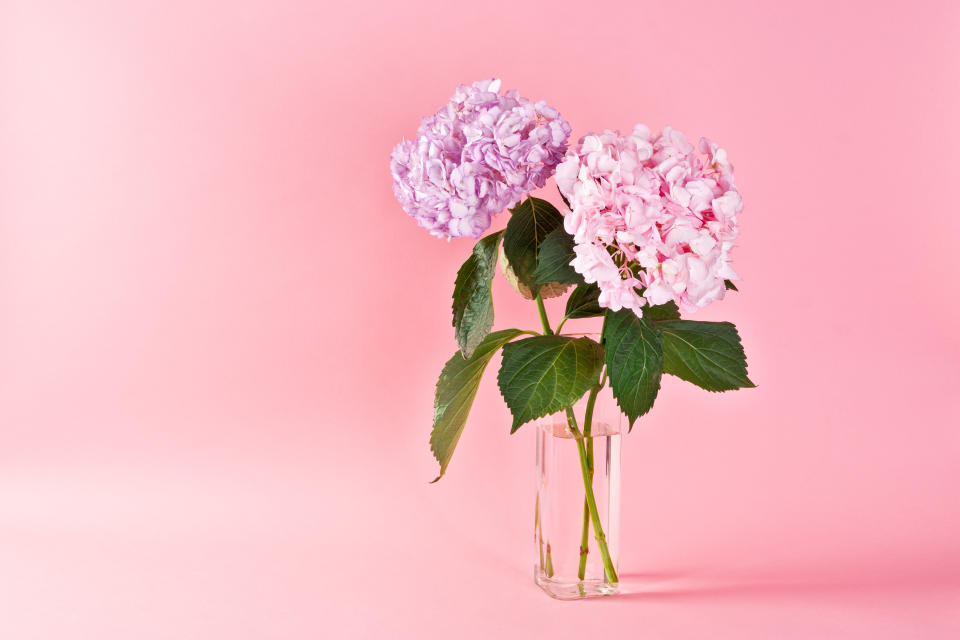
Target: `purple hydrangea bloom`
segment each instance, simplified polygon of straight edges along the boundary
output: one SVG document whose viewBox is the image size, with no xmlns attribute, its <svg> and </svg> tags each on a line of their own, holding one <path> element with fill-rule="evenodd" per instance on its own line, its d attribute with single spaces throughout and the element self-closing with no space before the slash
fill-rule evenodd
<svg viewBox="0 0 960 640">
<path fill-rule="evenodd" d="M 437 237 L 446 238 L 467 236 L 478 237 L 490 226 L 492 216 L 517 203 L 525 194 L 544 185 L 564 156 L 571 128 L 558 112 L 542 102 L 531 102 L 512 91 L 499 94 L 500 80 L 492 79 L 459 86 L 450 102 L 433 115 L 422 120 L 416 139 L 399 143 L 391 155 L 391 170 L 395 195 L 405 211 Z"/>
</svg>

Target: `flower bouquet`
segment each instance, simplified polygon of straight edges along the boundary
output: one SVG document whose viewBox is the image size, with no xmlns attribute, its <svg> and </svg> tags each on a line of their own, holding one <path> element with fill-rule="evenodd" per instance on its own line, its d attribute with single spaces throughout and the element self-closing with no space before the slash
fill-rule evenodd
<svg viewBox="0 0 960 640">
<path fill-rule="evenodd" d="M 725 151 L 705 138 L 695 148 L 680 131 L 668 127 L 657 135 L 641 124 L 625 135 L 609 130 L 583 136 L 575 146 L 567 147 L 571 128 L 555 108 L 501 90 L 498 79 L 459 86 L 449 103 L 421 122 L 416 138 L 398 143 L 390 159 L 395 194 L 406 213 L 439 238 L 480 238 L 456 277 L 453 295 L 453 328 L 459 349 L 444 365 L 436 389 L 431 448 L 444 475 L 470 412 L 482 374 L 496 352 L 503 350 L 497 385 L 512 415 L 511 433 L 532 420 L 538 424 L 538 489 L 535 520 L 536 580 L 551 596 L 569 598 L 616 593 L 618 584 L 619 446 L 622 422 L 629 428 L 653 406 L 664 372 L 713 392 L 752 387 L 738 331 L 732 323 L 695 321 L 682 318 L 725 296 L 739 278 L 729 263 L 743 204 Z M 502 329 L 495 332 L 491 284 L 498 266 L 517 293 L 537 304 L 540 330 Z M 599 335 L 561 334 L 568 319 L 603 318 Z M 530 194 L 554 175 L 565 210 Z M 543 299 L 568 294 L 563 317 L 554 326 L 548 317 Z M 504 229 L 483 236 L 494 216 L 507 209 L 511 215 Z"/>
</svg>

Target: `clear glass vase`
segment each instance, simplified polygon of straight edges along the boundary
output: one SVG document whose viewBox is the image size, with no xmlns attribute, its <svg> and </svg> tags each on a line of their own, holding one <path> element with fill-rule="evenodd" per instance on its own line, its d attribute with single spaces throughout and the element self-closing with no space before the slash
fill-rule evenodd
<svg viewBox="0 0 960 640">
<path fill-rule="evenodd" d="M 535 524 L 535 542 L 537 550 L 534 581 L 550 596 L 560 599 L 574 599 L 614 594 L 618 592 L 621 465 L 621 430 L 625 422 L 608 386 L 592 390 L 569 411 L 550 415 L 537 421 L 537 490 Z"/>
</svg>

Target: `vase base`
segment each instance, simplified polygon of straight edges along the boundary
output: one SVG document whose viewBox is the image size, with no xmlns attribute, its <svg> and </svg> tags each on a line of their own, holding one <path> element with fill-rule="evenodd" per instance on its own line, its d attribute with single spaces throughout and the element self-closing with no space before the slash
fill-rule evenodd
<svg viewBox="0 0 960 640">
<path fill-rule="evenodd" d="M 588 580 L 571 582 L 554 580 L 535 571 L 535 581 L 538 586 L 551 597 L 562 600 L 570 600 L 614 595 L 620 591 L 618 583 L 612 583 L 596 580 Z"/>
</svg>

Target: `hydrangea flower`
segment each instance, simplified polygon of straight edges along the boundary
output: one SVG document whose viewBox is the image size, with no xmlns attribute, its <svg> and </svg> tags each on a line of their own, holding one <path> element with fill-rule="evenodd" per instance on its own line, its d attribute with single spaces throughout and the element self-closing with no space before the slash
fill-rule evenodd
<svg viewBox="0 0 960 640">
<path fill-rule="evenodd" d="M 414 140 L 399 142 L 391 155 L 391 170 L 395 195 L 405 211 L 436 236 L 446 238 L 467 236 L 478 237 L 490 226 L 492 216 L 517 203 L 528 192 L 543 186 L 563 157 L 571 128 L 556 110 L 541 102 L 531 102 L 512 90 L 500 95 L 500 80 L 492 79 L 459 86 L 450 102 L 431 116 L 423 119 Z"/>
<path fill-rule="evenodd" d="M 638 125 L 626 137 L 609 130 L 581 138 L 578 148 L 569 150 L 556 172 L 556 182 L 572 208 L 563 221 L 565 230 L 574 236 L 576 257 L 570 264 L 589 283 L 597 283 L 601 290 L 599 305 L 616 311 L 626 307 L 641 317 L 643 305 L 659 305 L 674 300 L 684 312 L 693 312 L 724 296 L 726 280 L 740 279 L 730 265 L 729 255 L 738 232 L 737 217 L 744 205 L 734 185 L 733 172 L 725 151 L 709 140 L 701 138 L 698 154 L 682 132 L 668 127 L 655 137 L 645 125 Z"/>
</svg>

